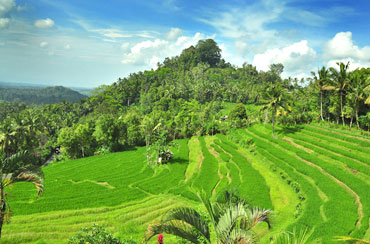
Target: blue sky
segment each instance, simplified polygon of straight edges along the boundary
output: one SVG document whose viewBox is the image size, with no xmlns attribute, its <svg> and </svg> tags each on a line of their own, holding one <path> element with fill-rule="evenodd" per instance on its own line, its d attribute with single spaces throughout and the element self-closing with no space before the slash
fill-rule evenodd
<svg viewBox="0 0 370 244">
<path fill-rule="evenodd" d="M 333 0 L 261 0 L 199 1 L 191 0 L 153 0 L 149 1 L 131 0 L 66 0 L 62 1 L 46 0 L 31 1 L 23 0 L 0 0 L 0 81 L 83 87 L 96 87 L 103 84 L 109 84 L 134 72 L 153 68 L 166 57 L 179 55 L 183 49 L 196 44 L 200 39 L 213 38 L 221 48 L 223 56 L 228 62 L 240 66 L 245 62 L 253 64 L 260 70 L 266 70 L 271 63 L 283 63 L 285 67 L 284 76 L 305 77 L 322 65 L 335 67 L 337 61 L 351 61 L 352 69 L 369 66 L 370 52 L 370 2 L 366 0 L 351 1 Z"/>
</svg>

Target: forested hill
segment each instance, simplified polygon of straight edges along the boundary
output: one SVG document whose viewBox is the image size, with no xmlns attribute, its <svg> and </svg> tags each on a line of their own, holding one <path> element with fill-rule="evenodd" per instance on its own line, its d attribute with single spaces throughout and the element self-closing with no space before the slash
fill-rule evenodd
<svg viewBox="0 0 370 244">
<path fill-rule="evenodd" d="M 91 96 L 77 103 L 65 102 L 57 103 L 63 100 L 76 101 L 84 97 L 78 93 L 62 87 L 38 89 L 30 89 L 24 99 L 14 89 L 0 90 L 0 99 L 13 101 L 17 99 L 26 103 L 56 103 L 39 106 L 26 107 L 9 103 L 0 103 L 0 132 L 10 136 L 0 143 L 11 141 L 7 145 L 7 151 L 10 155 L 23 150 L 39 150 L 41 155 L 49 155 L 53 149 L 60 148 L 64 158 L 77 158 L 121 150 L 150 143 L 153 131 L 166 141 L 191 137 L 195 135 L 213 135 L 217 133 L 226 133 L 230 129 L 244 127 L 248 125 L 272 121 L 276 124 L 293 125 L 308 123 L 314 121 L 331 121 L 361 128 L 370 128 L 370 89 L 370 68 L 362 68 L 349 72 L 349 64 L 340 63 L 338 68 L 323 68 L 305 81 L 294 78 L 280 78 L 285 66 L 281 64 L 271 64 L 268 71 L 258 71 L 255 66 L 245 63 L 240 68 L 222 60 L 221 50 L 213 39 L 200 40 L 196 45 L 183 50 L 179 56 L 167 58 L 156 69 L 133 73 L 127 77 L 118 79 L 115 83 L 97 88 Z M 34 126 L 34 121 L 38 121 L 39 131 L 26 132 L 30 126 Z M 65 91 L 76 96 L 76 100 L 59 95 Z M 22 127 L 26 129 L 20 132 Z"/>
<path fill-rule="evenodd" d="M 68 101 L 73 103 L 78 102 L 82 99 L 87 97 L 78 92 L 71 89 L 60 86 L 42 88 L 32 87 L 20 87 L 0 86 L 0 100 L 8 101 L 9 102 L 24 103 L 28 105 L 34 104 L 37 105 L 48 104 L 52 104 L 59 103 L 63 101 Z"/>
</svg>

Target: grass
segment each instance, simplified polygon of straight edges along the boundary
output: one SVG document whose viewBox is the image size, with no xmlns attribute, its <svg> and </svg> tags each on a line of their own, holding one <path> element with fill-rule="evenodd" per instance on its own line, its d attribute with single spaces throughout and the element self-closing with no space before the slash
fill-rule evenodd
<svg viewBox="0 0 370 244">
<path fill-rule="evenodd" d="M 283 230 L 308 227 L 314 228 L 313 238 L 319 237 L 326 243 L 333 243 L 333 236 L 348 235 L 361 238 L 370 236 L 369 220 L 370 216 L 370 197 L 369 192 L 370 180 L 370 138 L 338 129 L 331 129 L 326 126 L 312 124 L 289 129 L 277 126 L 276 132 L 278 139 L 272 139 L 270 126 L 257 125 L 244 130 L 235 130 L 231 137 L 221 135 L 201 137 L 197 136 L 187 140 L 178 140 L 179 148 L 174 151 L 175 158 L 167 165 L 152 167 L 146 166 L 145 148 L 139 148 L 129 151 L 56 163 L 43 168 L 45 176 L 45 191 L 41 198 L 35 199 L 36 191 L 32 185 L 25 183 L 17 183 L 9 192 L 8 198 L 14 214 L 11 223 L 4 225 L 2 243 L 48 243 L 64 243 L 82 228 L 96 223 L 100 224 L 120 238 L 131 238 L 141 242 L 146 226 L 159 218 L 172 207 L 181 206 L 190 206 L 199 209 L 201 206 L 194 192 L 195 189 L 204 189 L 211 197 L 226 187 L 237 187 L 251 205 L 273 209 L 272 230 L 268 231 L 265 226 L 256 229 L 256 233 L 262 235 L 261 243 L 268 243 L 269 237 Z M 166 242 L 178 242 L 174 237 L 168 236 Z M 228 104 L 225 108 L 231 110 L 235 104 Z"/>
</svg>

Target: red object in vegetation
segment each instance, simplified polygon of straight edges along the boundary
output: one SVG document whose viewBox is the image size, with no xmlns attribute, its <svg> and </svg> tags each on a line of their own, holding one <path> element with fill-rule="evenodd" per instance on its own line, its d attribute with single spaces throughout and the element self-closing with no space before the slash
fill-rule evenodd
<svg viewBox="0 0 370 244">
<path fill-rule="evenodd" d="M 158 237 L 158 242 L 159 244 L 163 244 L 164 242 L 164 236 L 161 234 L 159 234 Z"/>
</svg>

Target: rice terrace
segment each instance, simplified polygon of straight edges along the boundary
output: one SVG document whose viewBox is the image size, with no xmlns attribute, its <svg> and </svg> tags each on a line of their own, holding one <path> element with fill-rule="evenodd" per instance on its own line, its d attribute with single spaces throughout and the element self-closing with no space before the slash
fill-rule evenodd
<svg viewBox="0 0 370 244">
<path fill-rule="evenodd" d="M 82 227 L 95 223 L 103 225 L 113 233 L 119 233 L 123 237 L 141 239 L 147 225 L 157 219 L 170 208 L 178 206 L 199 206 L 196 197 L 190 190 L 202 186 L 212 198 L 223 187 L 231 186 L 236 187 L 247 197 L 247 202 L 256 206 L 273 209 L 275 213 L 271 221 L 272 231 L 265 239 L 275 232 L 294 226 L 314 226 L 313 237 L 323 237 L 323 243 L 331 243 L 333 236 L 352 234 L 358 236 L 369 236 L 370 202 L 369 186 L 370 182 L 370 139 L 323 126 L 315 125 L 306 125 L 291 131 L 278 128 L 279 140 L 273 140 L 270 127 L 257 125 L 246 129 L 237 130 L 230 137 L 222 135 L 199 137 L 178 141 L 179 146 L 172 163 L 162 168 L 151 169 L 146 167 L 144 148 L 137 148 L 131 151 L 57 163 L 44 168 L 45 178 L 45 190 L 41 199 L 34 201 L 34 189 L 26 183 L 14 186 L 9 195 L 17 195 L 15 199 L 10 201 L 14 212 L 11 224 L 5 225 L 2 243 L 39 243 L 43 240 L 47 243 L 64 243 Z M 255 141 L 255 147 L 251 149 L 237 143 L 247 138 Z M 266 226 L 262 226 L 258 231 L 266 232 Z"/>
<path fill-rule="evenodd" d="M 370 7 L 368 0 L 348 1 L 316 0 L 233 0 L 229 1 L 161 0 L 55 1 L 0 0 L 0 244 L 318 244 L 370 244 L 370 32 L 368 27 Z"/>
</svg>

